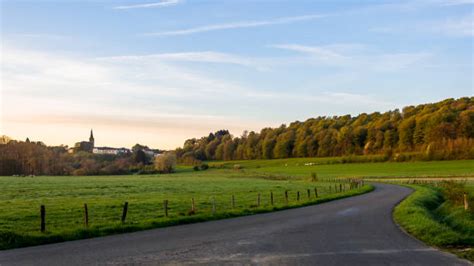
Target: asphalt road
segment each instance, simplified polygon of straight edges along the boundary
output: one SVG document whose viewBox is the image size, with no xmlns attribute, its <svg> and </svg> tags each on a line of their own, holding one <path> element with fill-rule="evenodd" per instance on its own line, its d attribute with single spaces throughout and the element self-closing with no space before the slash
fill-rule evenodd
<svg viewBox="0 0 474 266">
<path fill-rule="evenodd" d="M 391 214 L 394 206 L 411 192 L 408 188 L 377 183 L 375 192 L 313 206 L 244 217 L 164 228 L 112 236 L 11 250 L 0 252 L 0 265 L 166 265 L 187 264 L 276 265 L 473 265 L 466 261 L 459 260 L 455 256 L 429 247 L 401 231 L 393 221 Z"/>
</svg>

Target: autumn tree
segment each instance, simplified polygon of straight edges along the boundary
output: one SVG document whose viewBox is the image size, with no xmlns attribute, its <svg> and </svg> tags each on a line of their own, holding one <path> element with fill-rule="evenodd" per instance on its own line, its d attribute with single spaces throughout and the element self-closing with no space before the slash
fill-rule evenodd
<svg viewBox="0 0 474 266">
<path fill-rule="evenodd" d="M 158 171 L 164 173 L 171 173 L 175 170 L 177 162 L 176 154 L 173 152 L 167 152 L 165 153 L 160 155 L 156 157 L 154 162 L 155 168 Z"/>
</svg>

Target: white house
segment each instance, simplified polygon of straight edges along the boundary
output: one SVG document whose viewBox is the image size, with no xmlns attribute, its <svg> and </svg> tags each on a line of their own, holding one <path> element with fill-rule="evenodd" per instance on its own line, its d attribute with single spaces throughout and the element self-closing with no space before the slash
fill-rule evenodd
<svg viewBox="0 0 474 266">
<path fill-rule="evenodd" d="M 113 155 L 117 155 L 130 153 L 130 150 L 126 148 L 121 148 L 103 147 L 94 147 L 92 151 L 94 154 Z"/>
</svg>

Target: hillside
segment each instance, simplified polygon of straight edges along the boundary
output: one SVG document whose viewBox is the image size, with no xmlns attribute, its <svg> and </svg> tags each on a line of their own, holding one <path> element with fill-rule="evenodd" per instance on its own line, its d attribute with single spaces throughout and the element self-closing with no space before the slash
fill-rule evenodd
<svg viewBox="0 0 474 266">
<path fill-rule="evenodd" d="M 252 159 L 265 159 L 299 157 L 320 157 L 354 155 L 380 154 L 390 158 L 402 156 L 415 157 L 423 159 L 466 159 L 474 157 L 474 97 L 465 97 L 457 99 L 447 99 L 439 102 L 405 107 L 401 111 L 397 109 L 383 113 L 377 112 L 369 114 L 364 113 L 354 117 L 350 115 L 340 116 L 311 118 L 303 122 L 298 121 L 291 123 L 288 127 L 284 124 L 277 128 L 265 128 L 258 132 L 245 132 L 241 137 L 233 137 L 228 130 L 221 130 L 198 139 L 194 138 L 186 140 L 183 147 L 176 150 L 181 161 L 191 163 L 197 160 L 229 160 Z"/>
</svg>

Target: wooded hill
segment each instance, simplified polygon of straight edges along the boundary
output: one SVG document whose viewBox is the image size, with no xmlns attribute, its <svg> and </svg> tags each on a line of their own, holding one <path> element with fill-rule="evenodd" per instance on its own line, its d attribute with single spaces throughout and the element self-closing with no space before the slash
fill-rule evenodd
<svg viewBox="0 0 474 266">
<path fill-rule="evenodd" d="M 192 163 L 198 160 L 219 160 L 264 159 L 298 157 L 317 157 L 374 154 L 384 155 L 388 159 L 400 160 L 413 159 L 463 159 L 474 158 L 474 97 L 465 97 L 457 99 L 447 99 L 440 102 L 406 107 L 401 111 L 397 109 L 383 113 L 377 112 L 369 114 L 363 113 L 354 117 L 350 115 L 340 116 L 311 118 L 303 122 L 296 121 L 287 126 L 283 124 L 277 128 L 265 128 L 258 132 L 246 132 L 240 137 L 233 137 L 228 130 L 221 130 L 198 139 L 193 138 L 186 140 L 183 147 L 176 150 L 178 156 L 183 163 Z"/>
<path fill-rule="evenodd" d="M 177 159 L 183 164 L 198 165 L 205 160 L 264 159 L 299 157 L 313 157 L 344 156 L 342 162 L 369 161 L 386 161 L 462 159 L 474 159 L 474 112 L 473 97 L 456 99 L 449 99 L 436 103 L 405 107 L 402 111 L 396 110 L 383 113 L 361 114 L 355 117 L 350 116 L 320 117 L 292 123 L 288 126 L 283 125 L 277 128 L 265 128 L 258 132 L 246 132 L 240 137 L 233 137 L 228 130 L 221 130 L 199 139 L 186 140 L 183 147 L 176 150 Z M 84 152 L 69 154 L 66 146 L 51 147 L 39 142 L 22 141 L 12 140 L 5 136 L 0 136 L 0 175 L 101 175 L 141 173 L 156 173 L 153 162 L 140 155 L 139 149 L 128 155 L 100 155 Z M 373 156 L 352 157 L 365 154 Z"/>
</svg>

